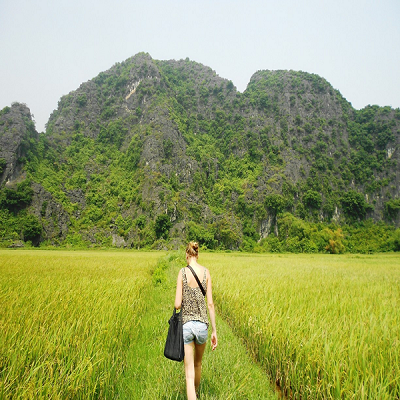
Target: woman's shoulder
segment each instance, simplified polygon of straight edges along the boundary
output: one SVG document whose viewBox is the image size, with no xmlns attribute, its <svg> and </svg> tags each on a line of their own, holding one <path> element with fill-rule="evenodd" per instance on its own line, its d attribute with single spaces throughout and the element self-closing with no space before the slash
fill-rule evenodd
<svg viewBox="0 0 400 400">
<path fill-rule="evenodd" d="M 205 267 L 199 264 L 199 266 L 201 270 L 201 275 L 205 278 L 203 279 L 208 279 L 208 278 L 210 275 L 209 270 Z"/>
<path fill-rule="evenodd" d="M 204 276 L 205 275 L 209 275 L 208 269 L 207 268 L 203 266 L 198 263 L 197 264 L 194 269 L 199 278 Z M 186 274 L 186 268 L 188 268 L 189 267 L 184 267 L 182 270 L 185 272 L 182 272 Z"/>
<path fill-rule="evenodd" d="M 197 264 L 197 266 L 200 270 L 202 272 L 206 271 L 208 274 L 208 269 L 202 265 L 201 264 Z"/>
<path fill-rule="evenodd" d="M 178 278 L 182 278 L 185 274 L 185 269 L 184 267 L 180 269 L 178 273 Z"/>
<path fill-rule="evenodd" d="M 206 268 L 206 267 L 202 265 L 201 265 L 197 260 L 195 264 L 197 268 L 198 267 L 201 268 Z"/>
</svg>

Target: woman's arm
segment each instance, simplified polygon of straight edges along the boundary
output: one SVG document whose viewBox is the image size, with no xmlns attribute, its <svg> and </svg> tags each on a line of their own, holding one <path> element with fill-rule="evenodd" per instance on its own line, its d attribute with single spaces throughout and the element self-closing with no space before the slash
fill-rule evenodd
<svg viewBox="0 0 400 400">
<path fill-rule="evenodd" d="M 181 308 L 182 302 L 182 271 L 180 270 L 178 275 L 177 282 L 176 292 L 175 303 L 175 307 L 177 310 Z"/>
<path fill-rule="evenodd" d="M 207 294 L 206 292 L 208 308 L 210 317 L 212 330 L 211 339 L 212 351 L 213 349 L 214 351 L 218 344 L 216 328 L 215 315 L 215 311 L 212 294 L 212 286 L 211 277 L 209 272 L 207 268 Z"/>
</svg>

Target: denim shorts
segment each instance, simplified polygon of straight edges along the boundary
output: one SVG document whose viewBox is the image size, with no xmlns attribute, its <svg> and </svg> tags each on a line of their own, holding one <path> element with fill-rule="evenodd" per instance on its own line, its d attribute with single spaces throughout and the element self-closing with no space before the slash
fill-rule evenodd
<svg viewBox="0 0 400 400">
<path fill-rule="evenodd" d="M 189 344 L 194 341 L 199 345 L 206 343 L 208 335 L 208 326 L 204 322 L 196 321 L 187 321 L 183 326 L 183 337 L 185 345 Z"/>
</svg>

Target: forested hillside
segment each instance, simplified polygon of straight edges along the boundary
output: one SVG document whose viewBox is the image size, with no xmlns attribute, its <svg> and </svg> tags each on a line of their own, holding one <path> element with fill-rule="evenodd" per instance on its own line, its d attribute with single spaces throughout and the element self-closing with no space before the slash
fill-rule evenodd
<svg viewBox="0 0 400 400">
<path fill-rule="evenodd" d="M 252 77 L 244 93 L 238 92 L 231 81 L 221 78 L 210 68 L 189 60 L 154 61 L 148 54 L 140 53 L 102 73 L 62 98 L 49 120 L 45 132 L 38 135 L 26 106 L 15 104 L 0 111 L 0 177 L 2 184 L 0 196 L 0 239 L 4 246 L 18 246 L 29 240 L 35 245 L 145 247 L 154 248 L 177 247 L 189 238 L 197 240 L 206 248 L 254 251 L 294 251 L 303 252 L 384 251 L 400 249 L 400 168 L 400 110 L 387 107 L 370 106 L 357 111 L 324 79 L 314 74 L 292 71 L 258 71 Z"/>
</svg>

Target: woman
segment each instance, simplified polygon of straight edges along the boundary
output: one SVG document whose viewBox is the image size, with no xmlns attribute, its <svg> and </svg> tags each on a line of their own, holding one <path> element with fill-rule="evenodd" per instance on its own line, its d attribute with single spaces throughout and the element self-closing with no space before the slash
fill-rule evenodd
<svg viewBox="0 0 400 400">
<path fill-rule="evenodd" d="M 206 345 L 209 324 L 207 314 L 206 300 L 194 276 L 189 268 L 187 267 L 181 269 L 178 275 L 175 303 L 175 309 L 181 309 L 182 317 L 184 345 L 185 354 L 184 359 L 186 382 L 187 394 L 188 400 L 196 399 L 196 393 L 199 387 L 201 376 L 201 367 L 202 359 Z M 212 290 L 211 277 L 209 271 L 197 262 L 198 256 L 198 243 L 194 242 L 190 242 L 186 249 L 186 261 L 194 270 L 206 292 L 207 303 L 212 327 L 211 341 L 212 351 L 217 347 L 217 337 L 215 319 L 215 313 L 212 295 Z"/>
</svg>

